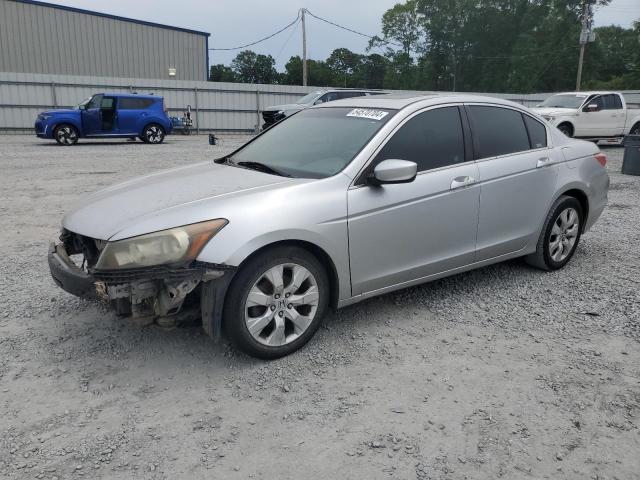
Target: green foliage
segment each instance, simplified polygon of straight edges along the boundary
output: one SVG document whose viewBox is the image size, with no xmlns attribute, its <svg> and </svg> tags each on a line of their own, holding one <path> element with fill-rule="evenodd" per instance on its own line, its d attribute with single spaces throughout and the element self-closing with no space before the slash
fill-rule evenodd
<svg viewBox="0 0 640 480">
<path fill-rule="evenodd" d="M 235 75 L 237 82 L 244 83 L 259 83 L 268 84 L 275 83 L 279 76 L 275 68 L 275 59 L 270 55 L 257 54 L 249 50 L 244 50 L 235 57 L 231 64 L 231 68 Z"/>
<path fill-rule="evenodd" d="M 382 37 L 374 37 L 369 43 L 367 54 L 357 54 L 345 48 L 335 49 L 325 61 L 308 60 L 308 82 L 314 86 L 489 92 L 526 92 L 571 90 L 575 87 L 579 50 L 581 0 L 408 0 L 387 10 L 381 20 Z M 640 89 L 640 22 L 629 29 L 612 26 L 596 28 L 596 42 L 587 44 L 583 71 L 583 88 Z M 291 57 L 282 74 L 275 71 L 273 57 L 243 50 L 232 62 L 231 68 L 220 65 L 211 66 L 211 80 L 301 85 L 302 81 L 302 59 L 298 56 Z M 607 4 L 611 0 L 598 0 L 599 5 Z M 371 53 L 375 49 L 383 53 Z"/>
</svg>

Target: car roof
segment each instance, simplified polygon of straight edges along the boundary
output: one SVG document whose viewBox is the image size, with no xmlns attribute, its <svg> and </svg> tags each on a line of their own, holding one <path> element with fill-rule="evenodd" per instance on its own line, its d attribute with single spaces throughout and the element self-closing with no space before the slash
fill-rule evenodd
<svg viewBox="0 0 640 480">
<path fill-rule="evenodd" d="M 106 96 L 121 97 L 144 98 L 158 99 L 162 99 L 163 97 L 161 96 L 150 94 L 127 93 L 119 92 L 103 92 L 102 95 Z"/>
<path fill-rule="evenodd" d="M 616 94 L 619 92 L 609 91 L 581 91 L 577 92 L 573 91 L 574 92 L 561 92 L 554 95 L 564 95 L 581 96 L 585 96 L 597 94 L 599 95 L 608 94 Z"/>
<path fill-rule="evenodd" d="M 401 93 L 397 94 L 385 94 L 363 97 L 356 97 L 328 102 L 312 107 L 313 108 L 349 107 L 364 108 L 371 108 L 394 109 L 399 110 L 414 104 L 420 102 L 427 106 L 450 103 L 488 103 L 516 107 L 521 109 L 524 108 L 521 104 L 498 98 L 467 94 L 431 95 L 424 95 L 412 93 Z"/>
</svg>

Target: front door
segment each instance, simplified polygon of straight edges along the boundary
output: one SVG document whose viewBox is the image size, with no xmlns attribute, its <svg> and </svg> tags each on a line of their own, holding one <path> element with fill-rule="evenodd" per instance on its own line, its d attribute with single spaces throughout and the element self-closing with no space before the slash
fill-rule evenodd
<svg viewBox="0 0 640 480">
<path fill-rule="evenodd" d="M 587 101 L 583 106 L 582 110 L 578 113 L 579 117 L 575 131 L 573 136 L 580 137 L 595 137 L 610 136 L 614 135 L 615 129 L 615 120 L 612 116 L 612 112 L 607 109 L 605 103 L 605 96 L 599 95 Z M 597 110 L 590 110 L 588 106 L 595 105 Z"/>
<path fill-rule="evenodd" d="M 92 135 L 102 132 L 102 121 L 100 107 L 103 96 L 102 94 L 95 94 L 86 105 L 84 110 L 82 110 L 81 115 L 83 134 L 86 135 Z"/>
<path fill-rule="evenodd" d="M 478 177 L 477 167 L 465 150 L 461 113 L 457 106 L 428 110 L 415 114 L 396 130 L 361 176 L 348 191 L 348 220 L 352 294 L 356 295 L 426 277 L 471 263 L 474 259 L 477 227 L 480 189 L 475 182 Z M 413 161 L 418 164 L 418 175 L 412 183 L 377 186 L 368 185 L 364 179 L 380 161 L 391 158 Z"/>
<path fill-rule="evenodd" d="M 481 261 L 520 251 L 533 240 L 537 240 L 537 233 L 550 207 L 549 203 L 555 191 L 558 172 L 559 151 L 548 148 L 546 127 L 535 119 L 514 109 L 495 106 L 469 105 L 467 109 L 472 128 L 480 182 L 480 206 L 477 241 L 476 260 Z"/>
</svg>

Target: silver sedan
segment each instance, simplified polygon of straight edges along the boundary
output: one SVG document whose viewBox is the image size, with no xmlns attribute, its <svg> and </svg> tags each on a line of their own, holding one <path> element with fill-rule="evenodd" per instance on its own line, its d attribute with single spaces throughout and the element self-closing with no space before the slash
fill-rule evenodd
<svg viewBox="0 0 640 480">
<path fill-rule="evenodd" d="M 197 318 L 209 335 L 218 340 L 223 333 L 244 352 L 263 358 L 274 358 L 294 352 L 312 337 L 328 308 L 339 308 L 370 297 L 516 257 L 544 270 L 558 270 L 571 260 L 582 234 L 594 224 L 606 205 L 609 181 L 605 157 L 593 143 L 568 138 L 521 105 L 496 99 L 472 96 L 386 96 L 342 100 L 301 111 L 266 131 L 224 158 L 158 173 L 104 189 L 84 199 L 63 218 L 60 242 L 50 246 L 49 263 L 53 279 L 64 289 L 79 296 L 97 298 L 111 305 L 119 314 L 166 325 Z"/>
</svg>

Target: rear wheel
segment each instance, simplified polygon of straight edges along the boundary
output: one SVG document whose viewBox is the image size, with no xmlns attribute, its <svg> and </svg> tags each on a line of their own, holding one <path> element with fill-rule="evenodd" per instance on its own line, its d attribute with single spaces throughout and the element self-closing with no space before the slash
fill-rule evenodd
<svg viewBox="0 0 640 480">
<path fill-rule="evenodd" d="M 78 140 L 79 136 L 77 129 L 73 126 L 68 124 L 61 124 L 56 127 L 54 131 L 54 137 L 58 144 L 65 146 L 70 146 L 76 144 Z"/>
<path fill-rule="evenodd" d="M 581 236 L 583 221 L 583 212 L 580 203 L 573 197 L 561 196 L 554 204 L 550 210 L 543 229 L 538 241 L 535 253 L 524 258 L 530 265 L 546 270 L 556 270 L 565 266 L 574 254 Z"/>
<path fill-rule="evenodd" d="M 142 138 L 145 143 L 155 144 L 159 144 L 163 142 L 165 135 L 164 129 L 160 126 L 156 124 L 151 124 L 146 126 L 143 132 Z"/>
<path fill-rule="evenodd" d="M 287 355 L 303 346 L 314 334 L 318 328 L 328 306 L 329 286 L 326 273 L 321 263 L 307 251 L 296 247 L 282 247 L 266 251 L 251 259 L 236 275 L 231 285 L 225 302 L 223 319 L 226 333 L 232 343 L 247 354 L 264 359 L 273 359 Z"/>
</svg>

